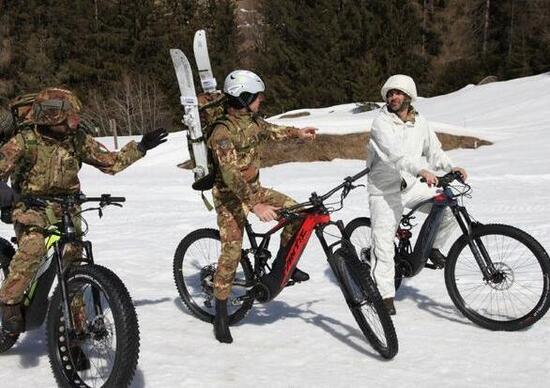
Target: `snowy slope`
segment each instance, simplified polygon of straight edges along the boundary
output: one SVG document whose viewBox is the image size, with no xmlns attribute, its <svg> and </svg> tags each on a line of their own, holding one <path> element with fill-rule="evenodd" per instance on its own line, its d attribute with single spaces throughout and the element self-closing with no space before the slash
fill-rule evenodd
<svg viewBox="0 0 550 388">
<path fill-rule="evenodd" d="M 236 341 L 230 346 L 218 344 L 213 337 L 211 326 L 192 317 L 183 307 L 172 280 L 172 257 L 179 240 L 189 232 L 203 226 L 216 227 L 215 214 L 206 211 L 198 194 L 191 190 L 192 174 L 174 167 L 187 157 L 183 134 L 172 134 L 168 143 L 150 152 L 145 159 L 115 177 L 105 175 L 85 166 L 81 175 L 84 191 L 91 195 L 107 192 L 128 197 L 125 208 L 108 208 L 102 221 L 92 215 L 88 217 L 97 261 L 115 270 L 126 283 L 137 307 L 141 330 L 141 352 L 134 387 L 170 387 L 209 386 L 250 387 L 259 385 L 281 387 L 311 386 L 330 387 L 368 386 L 375 387 L 546 387 L 550 378 L 550 316 L 546 317 L 530 329 L 513 333 L 491 332 L 474 326 L 456 311 L 446 292 L 442 272 L 426 270 L 416 277 L 405 281 L 397 297 L 398 314 L 394 319 L 401 349 L 393 362 L 382 361 L 364 340 L 345 304 L 315 239 L 307 249 L 300 266 L 313 277 L 309 282 L 287 289 L 274 301 L 266 305 L 257 305 L 244 321 L 231 330 Z M 453 132 L 470 133 L 495 142 L 494 146 L 449 152 L 455 163 L 469 170 L 474 193 L 467 206 L 478 220 L 513 224 L 530 232 L 549 250 L 550 246 L 550 206 L 547 201 L 550 188 L 550 74 L 481 86 L 470 86 L 450 94 L 418 101 L 418 108 L 427 118 Z M 262 170 L 263 184 L 289 194 L 299 200 L 305 200 L 311 191 L 324 192 L 364 166 L 362 161 L 337 160 L 330 162 L 294 163 Z M 0 379 L 2 387 L 53 386 L 42 329 L 25 335 L 14 349 L 0 357 Z M 315 111 L 308 118 L 276 120 L 280 123 L 317 126 L 328 132 L 352 132 L 367 129 L 375 113 L 350 114 L 354 103 Z M 348 197 L 345 208 L 333 217 L 347 220 L 368 213 L 365 190 L 357 190 Z M 0 225 L 0 235 L 11 236 L 10 226 Z M 254 225 L 261 230 L 268 228 L 254 220 Z"/>
</svg>

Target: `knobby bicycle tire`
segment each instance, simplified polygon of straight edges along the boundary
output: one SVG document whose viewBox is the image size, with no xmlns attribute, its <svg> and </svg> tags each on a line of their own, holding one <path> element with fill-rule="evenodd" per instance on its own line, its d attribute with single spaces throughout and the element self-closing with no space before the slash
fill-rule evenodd
<svg viewBox="0 0 550 388">
<path fill-rule="evenodd" d="M 85 329 L 79 334 L 68 332 L 63 313 L 61 287 L 57 287 L 52 297 L 47 318 L 47 332 L 48 352 L 52 371 L 59 386 L 66 387 L 87 387 L 90 380 L 95 388 L 97 376 L 93 376 L 94 370 L 100 373 L 110 368 L 109 376 L 101 376 L 103 387 L 130 387 L 137 366 L 139 355 L 139 328 L 135 308 L 126 287 L 116 274 L 104 267 L 96 265 L 84 265 L 72 268 L 66 276 L 67 289 L 72 297 L 81 293 L 84 302 L 85 322 Z M 76 343 L 79 348 L 89 350 L 90 370 L 76 371 L 76 361 L 71 350 Z M 105 350 L 108 345 L 114 343 L 114 357 L 108 357 Z M 102 301 L 102 314 L 98 315 L 94 304 L 98 300 Z M 71 311 L 73 322 L 76 315 Z M 92 295 L 88 300 L 84 295 Z"/>
<path fill-rule="evenodd" d="M 386 359 L 392 359 L 398 353 L 398 341 L 393 323 L 384 305 L 381 297 L 365 265 L 359 261 L 355 255 L 349 253 L 344 249 L 338 249 L 329 259 L 329 263 L 336 276 L 347 304 L 361 330 L 375 350 Z M 367 310 L 368 318 L 363 310 L 364 306 Z"/>
<path fill-rule="evenodd" d="M 447 258 L 445 269 L 445 281 L 448 293 L 454 304 L 463 315 L 480 326 L 491 330 L 510 331 L 519 330 L 530 326 L 543 317 L 550 307 L 550 262 L 547 252 L 530 234 L 512 226 L 497 224 L 489 224 L 474 227 L 472 234 L 473 241 L 481 241 L 490 256 L 498 275 L 488 280 L 484 280 L 479 266 L 471 253 L 466 236 L 460 237 L 453 245 Z"/>
</svg>

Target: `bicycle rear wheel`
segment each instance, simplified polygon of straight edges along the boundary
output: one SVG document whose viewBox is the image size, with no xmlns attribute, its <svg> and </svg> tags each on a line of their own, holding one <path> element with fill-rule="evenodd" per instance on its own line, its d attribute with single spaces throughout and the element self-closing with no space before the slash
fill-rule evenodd
<svg viewBox="0 0 550 388">
<path fill-rule="evenodd" d="M 58 385 L 64 387 L 127 387 L 131 384 L 137 365 L 139 354 L 139 329 L 135 309 L 127 289 L 119 278 L 107 268 L 96 265 L 84 265 L 73 268 L 66 277 L 67 290 L 69 297 L 69 312 L 65 311 L 61 288 L 57 287 L 52 297 L 47 319 L 47 328 L 48 350 L 51 368 Z M 66 318 L 72 319 L 73 329 L 69 330 Z"/>
<path fill-rule="evenodd" d="M 329 259 L 329 263 L 336 276 L 349 308 L 361 330 L 375 350 L 383 357 L 390 360 L 398 353 L 398 341 L 393 323 L 384 305 L 381 297 L 365 265 L 360 262 L 354 254 L 347 253 L 345 249 L 338 249 Z"/>
<path fill-rule="evenodd" d="M 215 311 L 215 307 L 213 291 L 213 279 L 221 249 L 220 235 L 218 230 L 205 228 L 196 230 L 188 234 L 179 244 L 174 257 L 173 268 L 173 273 L 176 286 L 184 304 L 194 316 L 206 322 L 213 322 Z M 252 268 L 248 258 L 242 257 L 236 272 L 231 293 L 229 297 L 228 310 L 230 324 L 234 324 L 243 319 L 252 306 L 254 300 L 248 299 L 241 301 L 236 299 L 245 295 L 253 280 Z"/>
<path fill-rule="evenodd" d="M 9 274 L 9 267 L 12 258 L 15 253 L 15 250 L 11 243 L 4 239 L 0 237 L 0 284 L 2 284 Z M 8 350 L 12 348 L 19 338 L 19 334 L 15 335 L 3 331 L 0 323 L 0 353 L 6 352 Z M 0 307 L 0 317 L 2 312 L 1 309 L 1 304 Z"/>
<path fill-rule="evenodd" d="M 550 306 L 550 260 L 544 248 L 532 237 L 524 231 L 508 225 L 492 224 L 474 227 L 472 236 L 475 245 L 485 259 L 490 261 L 495 269 L 486 280 L 468 244 L 466 236 L 459 238 L 452 247 L 447 258 L 445 269 L 445 281 L 449 295 L 456 306 L 468 319 L 485 328 L 492 330 L 514 331 L 528 327 L 544 316 Z"/>
</svg>

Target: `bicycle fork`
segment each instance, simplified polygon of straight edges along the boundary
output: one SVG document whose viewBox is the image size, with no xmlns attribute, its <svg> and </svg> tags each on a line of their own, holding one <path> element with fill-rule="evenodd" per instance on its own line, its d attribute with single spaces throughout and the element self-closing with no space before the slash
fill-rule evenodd
<svg viewBox="0 0 550 388">
<path fill-rule="evenodd" d="M 495 272 L 495 267 L 483 243 L 479 237 L 477 238 L 473 237 L 474 228 L 478 223 L 472 221 L 464 207 L 458 206 L 451 209 L 462 231 L 464 236 L 466 236 L 468 244 L 480 269 L 483 274 L 483 280 L 488 281 L 490 280 Z"/>
</svg>

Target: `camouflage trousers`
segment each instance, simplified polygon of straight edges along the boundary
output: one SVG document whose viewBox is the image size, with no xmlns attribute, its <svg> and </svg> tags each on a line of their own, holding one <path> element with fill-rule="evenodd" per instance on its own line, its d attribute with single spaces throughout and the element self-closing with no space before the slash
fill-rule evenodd
<svg viewBox="0 0 550 388">
<path fill-rule="evenodd" d="M 216 272 L 214 276 L 214 295 L 217 299 L 224 300 L 228 299 L 238 264 L 241 258 L 241 252 L 243 241 L 243 236 L 245 221 L 249 210 L 244 205 L 232 192 L 218 189 L 216 186 L 212 190 L 215 208 L 217 213 L 217 221 L 220 232 L 221 242 L 221 251 Z M 297 204 L 293 199 L 283 194 L 271 189 L 260 187 L 258 188 L 261 198 L 260 203 L 267 204 L 278 207 L 287 207 Z M 281 236 L 281 245 L 285 247 L 300 226 L 299 221 L 287 225 L 283 230 Z"/>
<path fill-rule="evenodd" d="M 50 224 L 44 210 L 28 209 L 21 205 L 15 208 L 13 214 L 14 226 L 18 244 L 18 248 L 9 266 L 9 274 L 3 282 L 0 289 L 0 302 L 7 304 L 14 304 L 22 302 L 25 290 L 27 289 L 34 277 L 40 264 L 41 260 L 46 254 L 45 236 L 42 230 Z M 65 249 L 64 256 L 65 265 L 71 262 L 79 260 L 81 256 L 80 248 L 72 245 L 67 245 Z"/>
</svg>

